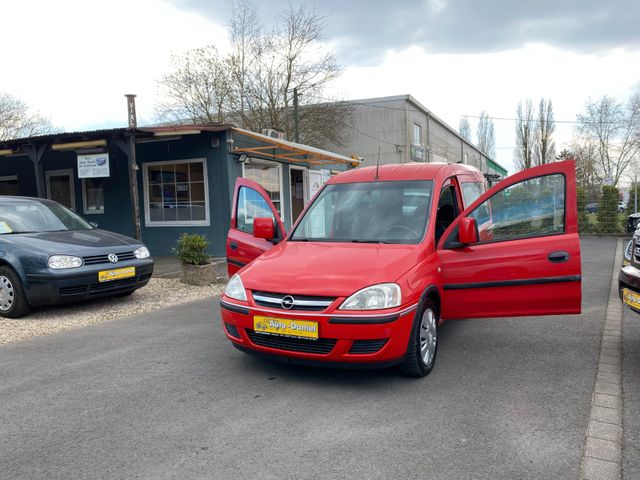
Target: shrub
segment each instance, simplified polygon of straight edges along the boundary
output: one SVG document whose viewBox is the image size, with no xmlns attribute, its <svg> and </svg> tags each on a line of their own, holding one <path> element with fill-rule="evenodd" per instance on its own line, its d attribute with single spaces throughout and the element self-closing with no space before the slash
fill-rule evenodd
<svg viewBox="0 0 640 480">
<path fill-rule="evenodd" d="M 203 235 L 195 234 L 190 234 L 182 233 L 178 240 L 175 248 L 173 249 L 178 260 L 185 264 L 198 265 L 204 265 L 209 263 L 210 258 L 207 253 L 208 241 Z"/>
<path fill-rule="evenodd" d="M 605 234 L 618 233 L 620 230 L 620 225 L 618 211 L 618 189 L 612 186 L 602 186 L 602 196 L 599 204 L 597 216 L 599 231 Z"/>
<path fill-rule="evenodd" d="M 577 187 L 577 200 L 578 218 L 578 222 L 579 232 L 584 233 L 591 232 L 592 230 L 588 217 L 586 210 L 586 196 L 585 191 L 583 187 Z"/>
</svg>

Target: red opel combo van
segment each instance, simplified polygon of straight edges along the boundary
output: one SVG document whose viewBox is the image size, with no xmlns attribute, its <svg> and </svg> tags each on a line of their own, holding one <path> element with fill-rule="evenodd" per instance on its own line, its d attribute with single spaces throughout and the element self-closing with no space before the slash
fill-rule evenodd
<svg viewBox="0 0 640 480">
<path fill-rule="evenodd" d="M 462 164 L 419 163 L 360 168 L 335 175 L 312 200 L 288 234 L 267 192 L 256 183 L 242 178 L 237 181 L 231 223 L 226 246 L 230 279 L 220 302 L 224 332 L 236 348 L 272 359 L 309 365 L 379 367 L 397 365 L 409 375 L 424 376 L 432 370 L 438 350 L 438 328 L 444 320 L 581 313 L 581 265 L 577 221 L 575 164 L 569 160 L 532 168 L 513 175 L 487 191 L 485 179 L 479 170 Z"/>
</svg>

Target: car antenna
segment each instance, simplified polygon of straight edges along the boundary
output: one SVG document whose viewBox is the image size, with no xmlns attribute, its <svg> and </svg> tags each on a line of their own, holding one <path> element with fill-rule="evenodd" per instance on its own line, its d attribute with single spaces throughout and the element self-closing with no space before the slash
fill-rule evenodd
<svg viewBox="0 0 640 480">
<path fill-rule="evenodd" d="M 379 178 L 378 172 L 379 168 L 380 156 L 380 144 L 378 148 L 378 153 L 376 165 L 376 171 L 374 180 L 378 180 Z"/>
</svg>

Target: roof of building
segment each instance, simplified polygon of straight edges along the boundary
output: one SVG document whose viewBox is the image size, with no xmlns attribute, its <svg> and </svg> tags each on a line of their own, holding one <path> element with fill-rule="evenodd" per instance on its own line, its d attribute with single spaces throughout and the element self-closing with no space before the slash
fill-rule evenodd
<svg viewBox="0 0 640 480">
<path fill-rule="evenodd" d="M 349 157 L 306 145 L 280 139 L 243 129 L 237 128 L 228 123 L 209 123 L 207 124 L 189 124 L 142 127 L 133 129 L 125 128 L 117 128 L 70 132 L 64 132 L 0 141 L 0 151 L 7 150 L 4 154 L 13 154 L 22 146 L 26 145 L 41 144 L 49 145 L 56 149 L 55 145 L 67 145 L 71 148 L 81 148 L 80 143 L 86 143 L 91 140 L 102 140 L 132 134 L 141 141 L 155 137 L 172 137 L 209 132 L 231 131 L 248 139 L 248 146 L 239 147 L 231 144 L 230 153 L 238 154 L 259 155 L 283 161 L 306 163 L 319 165 L 334 164 L 344 164 L 355 165 L 360 163 L 360 159 Z"/>
</svg>

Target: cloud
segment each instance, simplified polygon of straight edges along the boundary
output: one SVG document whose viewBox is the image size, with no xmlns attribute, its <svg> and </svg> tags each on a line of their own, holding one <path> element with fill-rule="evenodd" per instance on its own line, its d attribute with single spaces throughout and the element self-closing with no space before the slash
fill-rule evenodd
<svg viewBox="0 0 640 480">
<path fill-rule="evenodd" d="M 509 50 L 531 43 L 541 43 L 578 52 L 602 51 L 619 47 L 635 48 L 640 46 L 640 36 L 637 29 L 640 16 L 640 3 L 636 0 L 617 0 L 613 2 L 598 0 L 538 0 L 531 2 L 519 2 L 511 0 L 480 1 L 476 0 L 410 0 L 391 2 L 387 0 L 375 0 L 352 2 L 341 0 L 304 1 L 326 17 L 326 38 L 337 46 L 340 58 L 347 63 L 374 63 L 380 60 L 388 50 L 401 50 L 412 45 L 419 46 L 432 53 L 476 53 Z M 231 2 L 212 2 L 208 0 L 172 0 L 182 8 L 193 9 L 217 22 L 226 23 Z M 291 3 L 283 0 L 261 0 L 258 7 L 260 17 L 268 24 Z"/>
</svg>

